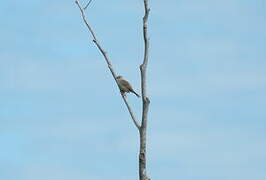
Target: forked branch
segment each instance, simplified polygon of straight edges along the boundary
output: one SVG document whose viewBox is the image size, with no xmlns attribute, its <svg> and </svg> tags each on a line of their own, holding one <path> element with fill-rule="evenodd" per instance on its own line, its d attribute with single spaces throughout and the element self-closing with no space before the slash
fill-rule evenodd
<svg viewBox="0 0 266 180">
<path fill-rule="evenodd" d="M 90 0 L 87 4 L 83 9 L 84 10 L 86 10 L 88 6 L 89 6 L 92 1 L 93 0 Z"/>
<path fill-rule="evenodd" d="M 110 61 L 106 51 L 103 49 L 98 40 L 95 33 L 92 28 L 90 24 L 89 24 L 87 19 L 86 18 L 84 10 L 86 9 L 92 0 L 83 8 L 82 7 L 80 4 L 79 0 L 75 0 L 75 2 L 79 8 L 80 12 L 81 12 L 82 18 L 85 24 L 89 31 L 92 36 L 93 41 L 96 45 L 99 50 L 103 56 L 113 77 L 119 89 L 119 86 L 116 78 L 117 76 L 112 66 L 111 61 Z M 134 124 L 137 128 L 139 131 L 140 129 L 140 125 L 136 119 L 136 118 L 125 96 L 120 92 L 123 99 L 129 112 Z"/>
<path fill-rule="evenodd" d="M 146 137 L 147 123 L 150 100 L 147 96 L 147 78 L 146 76 L 147 72 L 147 68 L 149 56 L 149 48 L 148 25 L 148 19 L 150 10 L 149 5 L 149 1 L 147 0 L 143 0 L 144 4 L 144 11 L 145 11 L 143 19 L 143 27 L 144 49 L 144 57 L 143 62 L 140 66 L 141 78 L 141 82 L 142 104 L 142 117 L 141 124 L 139 124 L 135 117 L 135 116 L 126 98 L 123 93 L 120 92 L 123 99 L 126 105 L 132 119 L 136 127 L 138 128 L 140 136 L 140 141 L 139 164 L 139 179 L 142 180 L 149 180 L 151 179 L 147 176 L 146 167 Z M 116 77 L 117 77 L 107 54 L 102 47 L 97 39 L 97 38 L 92 28 L 88 22 L 85 15 L 84 10 L 88 7 L 92 0 L 90 0 L 88 4 L 83 9 L 81 6 L 79 2 L 79 0 L 75 1 L 79 8 L 84 22 L 92 36 L 93 41 L 96 45 L 97 47 L 104 57 L 104 58 L 113 77 L 116 82 L 117 86 L 119 87 L 118 81 L 117 81 Z"/>
</svg>

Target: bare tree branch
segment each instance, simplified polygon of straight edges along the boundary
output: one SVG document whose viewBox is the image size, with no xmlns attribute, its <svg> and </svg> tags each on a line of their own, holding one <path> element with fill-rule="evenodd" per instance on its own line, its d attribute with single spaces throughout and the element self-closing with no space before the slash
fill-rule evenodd
<svg viewBox="0 0 266 180">
<path fill-rule="evenodd" d="M 144 180 L 149 179 L 146 173 L 146 133 L 147 125 L 148 113 L 150 101 L 148 97 L 147 96 L 147 77 L 146 79 L 148 61 L 149 57 L 149 48 L 148 27 L 148 19 L 150 10 L 148 2 L 148 0 L 143 0 L 144 2 L 144 11 L 145 11 L 143 19 L 143 28 L 144 48 L 144 58 L 143 62 L 140 66 L 141 76 L 141 80 L 142 100 L 143 104 L 142 111 L 142 119 L 140 131 L 140 143 L 139 164 L 139 176 L 140 180 Z"/>
<path fill-rule="evenodd" d="M 96 45 L 99 50 L 102 54 L 105 60 L 112 75 L 119 89 L 119 86 L 116 78 L 117 76 L 112 66 L 111 61 L 110 61 L 106 51 L 104 51 L 104 50 L 97 39 L 96 35 L 93 30 L 89 23 L 88 22 L 85 15 L 84 10 L 81 6 L 79 2 L 79 0 L 75 0 L 75 2 L 79 8 L 84 22 L 92 36 L 93 40 L 93 41 Z M 134 114 L 125 96 L 120 92 L 121 95 L 125 103 L 133 121 L 135 126 L 136 126 L 139 131 L 140 131 L 140 126 L 137 120 L 136 119 Z M 89 1 L 88 5 L 90 3 Z"/>
<path fill-rule="evenodd" d="M 124 94 L 122 94 L 123 99 L 127 107 L 133 121 L 135 125 L 138 129 L 139 130 L 140 130 L 140 126 L 138 122 L 137 122 L 134 114 L 131 109 L 129 104 Z"/>
<path fill-rule="evenodd" d="M 87 4 L 83 9 L 84 10 L 86 10 L 88 6 L 89 6 L 92 1 L 93 0 L 90 0 Z"/>
<path fill-rule="evenodd" d="M 123 93 L 120 92 L 123 99 L 125 103 L 133 121 L 135 125 L 138 129 L 140 134 L 140 142 L 139 163 L 139 179 L 142 180 L 149 180 L 151 179 L 147 176 L 146 167 L 146 139 L 147 123 L 150 100 L 147 96 L 147 80 L 146 76 L 147 72 L 147 68 L 149 57 L 149 48 L 148 25 L 148 19 L 150 10 L 149 5 L 149 1 L 147 0 L 143 0 L 144 4 L 144 8 L 143 27 L 144 49 L 144 57 L 143 62 L 140 66 L 141 78 L 141 82 L 142 104 L 142 118 L 141 125 L 137 122 L 135 117 L 127 100 Z M 83 20 L 87 27 L 93 38 L 93 41 L 96 45 L 104 57 L 104 58 L 113 77 L 116 82 L 118 87 L 119 87 L 119 85 L 116 78 L 117 77 L 115 72 L 112 67 L 112 65 L 107 55 L 107 54 L 101 46 L 92 28 L 89 24 L 84 13 L 84 10 L 88 7 L 92 0 L 86 5 L 84 9 L 80 6 L 79 0 L 75 1 L 79 8 L 80 9 Z"/>
</svg>

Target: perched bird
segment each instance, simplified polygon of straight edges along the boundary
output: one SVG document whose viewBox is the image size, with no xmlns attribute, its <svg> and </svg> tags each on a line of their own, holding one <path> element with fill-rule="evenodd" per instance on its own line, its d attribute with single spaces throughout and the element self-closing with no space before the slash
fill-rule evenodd
<svg viewBox="0 0 266 180">
<path fill-rule="evenodd" d="M 121 92 L 124 94 L 125 92 L 129 93 L 130 92 L 134 93 L 137 97 L 140 97 L 139 94 L 138 94 L 134 91 L 132 87 L 128 81 L 122 78 L 124 77 L 120 76 L 117 76 L 116 78 Z"/>
</svg>

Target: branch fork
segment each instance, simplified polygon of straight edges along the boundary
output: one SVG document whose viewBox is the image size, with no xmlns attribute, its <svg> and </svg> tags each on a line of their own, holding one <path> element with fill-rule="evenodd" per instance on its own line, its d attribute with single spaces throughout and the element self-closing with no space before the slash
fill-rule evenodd
<svg viewBox="0 0 266 180">
<path fill-rule="evenodd" d="M 148 19 L 150 10 L 148 0 L 143 0 L 145 13 L 143 19 L 143 27 L 144 49 L 144 57 L 143 62 L 140 66 L 141 78 L 141 84 L 142 106 L 142 117 L 141 124 L 137 121 L 135 116 L 129 104 L 125 95 L 120 91 L 121 96 L 127 108 L 132 119 L 134 124 L 138 130 L 140 135 L 140 139 L 139 162 L 139 179 L 142 180 L 150 180 L 146 173 L 146 134 L 148 114 L 149 107 L 150 101 L 148 97 L 147 98 L 146 83 L 146 74 L 149 55 L 149 50 L 148 25 L 147 23 Z M 120 87 L 116 78 L 117 76 L 112 66 L 111 61 L 110 61 L 107 53 L 102 47 L 98 40 L 96 35 L 93 29 L 86 19 L 85 12 L 84 12 L 88 7 L 91 4 L 92 0 L 90 0 L 84 8 L 81 7 L 79 0 L 74 0 L 77 5 L 81 13 L 82 17 L 82 18 L 92 37 L 94 43 L 103 56 L 112 75 L 116 83 L 118 88 Z"/>
</svg>

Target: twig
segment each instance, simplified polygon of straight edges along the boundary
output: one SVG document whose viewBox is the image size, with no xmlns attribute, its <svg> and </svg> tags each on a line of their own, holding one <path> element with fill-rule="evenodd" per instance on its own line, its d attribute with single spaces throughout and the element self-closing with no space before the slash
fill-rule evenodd
<svg viewBox="0 0 266 180">
<path fill-rule="evenodd" d="M 90 0 L 87 4 L 83 9 L 84 10 L 86 10 L 88 6 L 89 6 L 92 1 L 93 0 Z"/>
<path fill-rule="evenodd" d="M 116 78 L 117 76 L 112 66 L 111 61 L 110 61 L 106 51 L 104 51 L 104 50 L 97 39 L 96 35 L 93 30 L 89 23 L 88 22 L 85 15 L 84 10 L 81 6 L 79 2 L 79 0 L 75 0 L 75 2 L 79 8 L 84 22 L 92 36 L 93 40 L 93 41 L 96 45 L 99 50 L 102 54 L 105 60 L 112 75 L 119 89 L 119 86 Z M 138 130 L 140 131 L 140 125 L 136 119 L 132 110 L 126 98 L 120 91 L 120 93 L 125 103 L 133 121 Z M 90 3 L 89 1 L 88 5 Z"/>
</svg>

